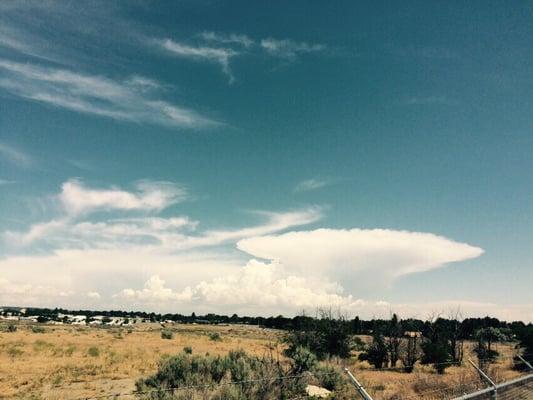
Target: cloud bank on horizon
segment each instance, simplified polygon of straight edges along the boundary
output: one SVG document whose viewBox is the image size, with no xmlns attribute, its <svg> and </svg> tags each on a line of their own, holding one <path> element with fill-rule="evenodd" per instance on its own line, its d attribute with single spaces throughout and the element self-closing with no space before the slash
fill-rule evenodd
<svg viewBox="0 0 533 400">
<path fill-rule="evenodd" d="M 237 312 L 254 314 L 295 313 L 320 307 L 337 307 L 352 313 L 372 315 L 398 307 L 407 313 L 414 313 L 416 307 L 408 304 L 394 305 L 380 299 L 362 299 L 357 295 L 358 287 L 370 285 L 393 285 L 397 277 L 441 268 L 448 264 L 478 257 L 484 252 L 481 248 L 429 233 L 378 229 L 303 229 L 307 225 L 320 223 L 324 210 L 316 206 L 282 212 L 255 212 L 262 222 L 253 226 L 225 229 L 200 229 L 202 223 L 183 215 L 160 216 L 161 212 L 187 200 L 188 192 L 183 186 L 167 182 L 139 181 L 131 191 L 120 187 L 92 188 L 77 178 L 63 182 L 60 193 L 48 198 L 58 215 L 51 220 L 34 224 L 25 231 L 4 231 L 2 243 L 7 256 L 0 260 L 0 303 L 15 303 L 29 305 L 64 305 L 106 308 L 148 309 L 157 311 L 198 310 L 225 313 Z M 497 306 L 464 302 L 469 310 L 498 312 Z M 119 218 L 115 217 L 116 210 L 125 214 Z"/>
</svg>

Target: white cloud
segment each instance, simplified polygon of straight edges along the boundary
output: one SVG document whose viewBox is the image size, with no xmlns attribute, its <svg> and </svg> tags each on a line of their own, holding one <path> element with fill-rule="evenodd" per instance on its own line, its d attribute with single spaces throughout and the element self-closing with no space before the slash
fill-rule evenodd
<svg viewBox="0 0 533 400">
<path fill-rule="evenodd" d="M 237 44 L 248 48 L 254 45 L 255 41 L 246 35 L 242 34 L 226 34 L 211 32 L 202 32 L 199 36 L 207 41 L 216 42 L 224 44 Z"/>
<path fill-rule="evenodd" d="M 186 194 L 176 185 L 143 181 L 133 190 L 92 188 L 71 179 L 55 198 L 64 209 L 64 217 L 31 226 L 27 232 L 4 232 L 4 239 L 11 243 L 19 243 L 26 256 L 16 255 L 20 248 L 9 248 L 0 261 L 0 304 L 79 307 L 90 306 L 96 299 L 102 307 L 129 309 L 134 308 L 158 311 L 243 313 L 256 314 L 293 314 L 305 309 L 312 311 L 319 306 L 333 306 L 364 317 L 386 316 L 392 309 L 404 316 L 422 317 L 460 305 L 466 316 L 493 315 L 507 319 L 533 320 L 533 304 L 506 305 L 458 300 L 417 303 L 398 303 L 388 298 L 360 299 L 358 288 L 391 283 L 396 277 L 439 268 L 446 264 L 478 257 L 484 252 L 480 248 L 429 233 L 374 229 L 322 229 L 281 233 L 322 219 L 322 209 L 315 207 L 286 212 L 255 212 L 265 220 L 258 224 L 236 229 L 198 230 L 198 223 L 185 216 L 154 216 L 150 214 L 183 199 Z M 135 211 L 135 216 L 111 217 L 107 214 L 99 215 L 100 221 L 83 220 L 90 212 L 110 210 Z M 232 242 L 246 254 L 233 251 L 219 245 Z"/>
<path fill-rule="evenodd" d="M 253 256 L 273 260 L 279 260 L 288 268 L 300 274 L 313 274 L 327 276 L 343 282 L 355 281 L 358 274 L 371 274 L 376 281 L 385 283 L 403 275 L 431 270 L 448 263 L 466 260 L 480 256 L 484 251 L 480 248 L 428 233 L 375 229 L 370 230 L 360 229 L 319 229 L 312 231 L 304 231 L 243 239 L 236 244 L 238 248 Z"/>
<path fill-rule="evenodd" d="M 147 211 L 156 210 L 161 210 L 171 205 L 182 201 L 186 198 L 187 194 L 186 190 L 182 187 L 172 183 L 166 182 L 141 181 L 136 184 L 137 192 L 129 192 L 117 188 L 109 189 L 94 189 L 86 187 L 80 180 L 72 179 L 62 184 L 62 190 L 58 197 L 68 214 L 75 215 L 86 213 L 98 210 L 143 210 Z"/>
<path fill-rule="evenodd" d="M 195 46 L 170 39 L 156 40 L 151 41 L 171 54 L 178 57 L 199 61 L 215 63 L 221 66 L 222 70 L 229 78 L 230 83 L 233 83 L 235 79 L 230 68 L 230 61 L 236 57 L 248 53 L 263 51 L 274 57 L 281 58 L 288 60 L 294 60 L 297 56 L 308 53 L 320 52 L 325 50 L 326 46 L 319 44 L 311 44 L 304 42 L 296 42 L 290 39 L 277 39 L 269 38 L 263 39 L 257 42 L 246 35 L 242 34 L 229 34 L 210 32 L 202 32 L 198 36 L 210 45 L 215 44 L 223 45 L 225 47 L 215 47 L 207 45 L 199 45 Z"/>
<path fill-rule="evenodd" d="M 16 182 L 14 181 L 4 179 L 0 179 L 0 185 L 6 185 L 13 184 Z"/>
<path fill-rule="evenodd" d="M 101 296 L 98 292 L 93 291 L 89 291 L 87 294 L 87 297 L 93 300 L 98 300 L 102 297 Z"/>
<path fill-rule="evenodd" d="M 348 308 L 361 307 L 367 303 L 363 301 L 355 299 L 350 295 L 346 296 L 342 295 L 342 288 L 337 284 L 294 276 L 286 276 L 283 272 L 283 267 L 275 263 L 265 263 L 255 260 L 250 260 L 246 265 L 233 274 L 225 275 L 208 280 L 204 280 L 193 287 L 187 286 L 184 290 L 176 291 L 165 286 L 165 281 L 156 274 L 146 281 L 142 290 L 127 288 L 114 295 L 114 298 L 126 299 L 151 303 L 165 303 L 169 301 L 180 303 L 191 303 L 205 307 L 222 307 L 229 310 L 233 310 L 260 313 L 266 310 L 273 310 L 293 313 L 303 309 L 311 309 L 328 306 Z"/>
<path fill-rule="evenodd" d="M 303 309 L 314 309 L 318 307 L 340 307 L 347 308 L 360 307 L 366 303 L 361 300 L 355 299 L 350 295 L 342 295 L 342 288 L 337 284 L 305 277 L 285 274 L 282 266 L 275 262 L 265 263 L 252 259 L 236 274 L 216 278 L 210 281 L 203 281 L 194 288 L 194 298 L 201 303 L 211 305 L 223 305 L 242 310 L 260 312 L 260 310 L 276 310 L 293 313 Z"/>
<path fill-rule="evenodd" d="M 188 287 L 178 293 L 164 286 L 166 282 L 157 275 L 154 275 L 146 282 L 142 290 L 124 289 L 119 293 L 113 296 L 115 297 L 130 300 L 137 300 L 149 303 L 153 302 L 158 303 L 172 301 L 182 302 L 183 301 L 191 301 L 192 297 L 192 290 Z"/>
<path fill-rule="evenodd" d="M 300 192 L 316 190 L 326 186 L 332 183 L 328 180 L 320 178 L 312 178 L 299 182 L 294 189 L 296 192 Z"/>
<path fill-rule="evenodd" d="M 7 231 L 4 235 L 4 239 L 14 247 L 20 247 L 27 246 L 39 241 L 46 243 L 52 247 L 69 248 L 117 248 L 136 247 L 142 245 L 151 246 L 155 245 L 170 248 L 174 247 L 185 240 L 185 232 L 196 229 L 197 222 L 185 217 L 158 218 L 154 217 L 140 217 L 136 218 L 109 219 L 104 222 L 93 222 L 87 221 L 75 222 L 67 218 L 40 223 L 32 225 L 27 232 L 17 232 Z"/>
<path fill-rule="evenodd" d="M 23 306 L 28 305 L 37 305 L 44 298 L 51 300 L 53 302 L 59 302 L 66 298 L 72 296 L 74 292 L 71 290 L 57 290 L 54 286 L 44 285 L 38 281 L 34 282 L 30 282 L 26 280 L 16 280 L 18 281 L 9 280 L 0 276 L 0 304 L 9 305 L 19 305 Z"/>
<path fill-rule="evenodd" d="M 155 98 L 147 93 L 146 88 L 156 89 L 157 83 L 146 78 L 134 76 L 124 81 L 118 81 L 100 76 L 83 74 L 63 69 L 47 68 L 36 65 L 19 63 L 0 59 L 0 70 L 5 71 L 5 78 L 0 78 L 0 87 L 20 97 L 50 104 L 54 106 L 88 114 L 96 115 L 121 120 L 140 123 L 150 123 L 176 127 L 199 127 L 213 124 L 213 122 L 192 111 Z"/>
<path fill-rule="evenodd" d="M 237 229 L 217 230 L 209 230 L 199 233 L 194 233 L 199 223 L 183 216 L 155 217 L 147 213 L 156 212 L 182 201 L 188 196 L 184 187 L 168 182 L 141 181 L 136 184 L 136 191 L 128 191 L 114 187 L 109 189 L 93 188 L 88 187 L 79 180 L 71 179 L 64 183 L 60 192 L 55 198 L 64 214 L 60 217 L 49 221 L 34 224 L 26 231 L 7 231 L 2 234 L 5 243 L 12 248 L 23 248 L 38 243 L 48 245 L 51 249 L 62 248 L 66 249 L 87 248 L 119 248 L 144 246 L 151 247 L 155 246 L 168 251 L 182 251 L 200 247 L 214 246 L 248 237 L 279 232 L 291 228 L 316 222 L 322 217 L 321 209 L 317 207 L 285 212 L 275 212 L 257 211 L 253 213 L 265 219 L 257 225 Z M 118 211 L 125 213 L 135 211 L 142 214 L 140 216 L 119 218 L 109 217 L 99 221 L 82 220 L 95 211 Z"/>
<path fill-rule="evenodd" d="M 230 241 L 235 241 L 247 237 L 252 237 L 281 231 L 298 226 L 307 225 L 317 221 L 323 217 L 321 209 L 317 207 L 311 207 L 300 210 L 287 212 L 273 212 L 257 211 L 256 214 L 267 218 L 266 222 L 260 225 L 233 230 L 212 230 L 206 231 L 204 235 L 188 238 L 184 244 L 184 247 L 195 247 L 207 245 L 214 245 Z"/>
<path fill-rule="evenodd" d="M 327 48 L 321 44 L 311 44 L 304 42 L 298 42 L 288 39 L 281 39 L 268 38 L 261 40 L 260 45 L 267 53 L 273 56 L 289 59 L 293 59 L 297 56 L 301 54 L 324 51 Z"/>
<path fill-rule="evenodd" d="M 0 156 L 4 159 L 19 166 L 24 167 L 29 167 L 33 162 L 31 157 L 22 151 L 0 141 Z"/>
<path fill-rule="evenodd" d="M 228 48 L 218 48 L 203 46 L 196 47 L 177 42 L 170 39 L 165 39 L 158 42 L 161 47 L 176 56 L 190 59 L 198 61 L 205 61 L 217 63 L 222 67 L 222 71 L 228 76 L 231 83 L 235 78 L 232 76 L 229 64 L 231 58 L 236 56 L 240 53 L 232 49 Z"/>
</svg>

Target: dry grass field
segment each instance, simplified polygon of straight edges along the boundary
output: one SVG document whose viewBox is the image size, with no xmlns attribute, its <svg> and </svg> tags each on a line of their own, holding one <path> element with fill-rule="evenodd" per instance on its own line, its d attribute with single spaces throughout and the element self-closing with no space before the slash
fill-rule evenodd
<svg viewBox="0 0 533 400">
<path fill-rule="evenodd" d="M 41 399 L 78 399 L 114 393 L 132 392 L 136 379 L 155 373 L 161 357 L 178 353 L 186 346 L 190 346 L 194 354 L 223 354 L 233 349 L 243 349 L 249 353 L 260 356 L 271 354 L 278 355 L 283 347 L 279 344 L 281 333 L 250 326 L 173 325 L 170 329 L 175 332 L 172 339 L 162 339 L 160 324 L 140 324 L 130 328 L 113 328 L 70 326 L 44 326 L 45 331 L 41 333 L 34 332 L 31 325 L 19 324 L 16 332 L 0 332 L 0 398 Z M 438 390 L 452 385 L 467 388 L 480 382 L 472 367 L 466 365 L 448 368 L 444 376 L 437 375 L 430 366 L 418 366 L 412 374 L 394 371 L 375 371 L 367 363 L 356 361 L 355 357 L 346 364 L 364 384 L 375 399 L 398 399 Z M 514 350 L 511 344 L 498 344 L 498 350 L 505 357 L 491 368 L 491 374 L 499 381 L 507 380 L 517 375 L 511 368 L 511 356 Z M 220 340 L 214 340 L 209 336 L 214 332 L 220 333 Z M 344 366 L 340 360 L 331 360 L 332 363 Z M 467 345 L 467 357 L 472 345 Z"/>
</svg>

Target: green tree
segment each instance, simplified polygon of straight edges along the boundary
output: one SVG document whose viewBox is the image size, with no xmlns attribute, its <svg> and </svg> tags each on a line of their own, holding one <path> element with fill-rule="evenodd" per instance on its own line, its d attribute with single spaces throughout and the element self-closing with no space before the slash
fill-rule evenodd
<svg viewBox="0 0 533 400">
<path fill-rule="evenodd" d="M 452 360 L 449 349 L 449 344 L 445 332 L 441 329 L 441 325 L 438 318 L 435 322 L 428 321 L 425 341 L 421 345 L 423 355 L 421 359 L 422 364 L 432 364 L 438 374 L 444 374 L 446 368 L 450 366 Z"/>
<path fill-rule="evenodd" d="M 402 326 L 397 314 L 393 314 L 388 324 L 387 331 L 387 337 L 386 342 L 389 355 L 389 359 L 392 367 L 395 367 L 399 358 L 399 354 L 401 339 L 403 333 Z"/>
<path fill-rule="evenodd" d="M 377 369 L 381 369 L 384 365 L 388 364 L 389 356 L 388 348 L 385 342 L 384 336 L 378 333 L 374 334 L 372 343 L 367 350 L 359 355 L 359 359 L 362 361 L 367 361 Z"/>
<path fill-rule="evenodd" d="M 486 327 L 477 330 L 474 336 L 477 342 L 474 351 L 477 355 L 480 368 L 484 368 L 491 363 L 497 358 L 499 354 L 494 348 L 494 343 L 505 340 L 505 336 L 503 332 L 500 328 Z"/>
</svg>

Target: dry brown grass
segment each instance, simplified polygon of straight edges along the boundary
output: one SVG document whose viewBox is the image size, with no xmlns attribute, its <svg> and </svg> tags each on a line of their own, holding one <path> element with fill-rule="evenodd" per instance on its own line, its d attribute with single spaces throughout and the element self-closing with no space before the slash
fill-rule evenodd
<svg viewBox="0 0 533 400">
<path fill-rule="evenodd" d="M 195 354 L 223 354 L 232 349 L 242 348 L 251 354 L 262 355 L 270 351 L 271 343 L 278 342 L 277 334 L 271 331 L 247 326 L 225 326 L 175 325 L 168 328 L 174 330 L 174 337 L 170 340 L 161 338 L 161 327 L 157 324 L 142 324 L 131 329 L 125 328 L 105 328 L 65 326 L 47 326 L 45 333 L 33 333 L 30 325 L 19 325 L 18 331 L 10 333 L 0 332 L 0 398 L 69 399 L 98 394 L 130 391 L 134 389 L 134 383 L 138 378 L 154 373 L 162 356 L 179 353 L 185 346 L 190 346 Z M 214 331 L 220 332 L 221 341 L 210 341 L 208 334 Z"/>
<path fill-rule="evenodd" d="M 261 356 L 279 352 L 282 347 L 278 345 L 281 333 L 250 326 L 234 326 L 176 325 L 166 327 L 174 332 L 173 339 L 161 339 L 161 327 L 157 324 L 142 324 L 131 328 L 106 328 L 65 326 L 47 326 L 44 333 L 33 333 L 30 325 L 20 325 L 15 333 L 0 332 L 0 398 L 43 399 L 74 399 L 102 394 L 132 392 L 136 380 L 154 373 L 162 356 L 179 353 L 185 346 L 190 346 L 195 354 L 224 354 L 233 349 L 241 348 L 249 353 Z M 448 368 L 445 375 L 437 375 L 430 366 L 417 366 L 412 374 L 393 371 L 376 371 L 365 362 L 357 361 L 356 355 L 346 363 L 336 359 L 330 362 L 348 366 L 376 400 L 392 400 L 440 392 L 449 386 L 468 391 L 480 383 L 479 377 L 469 365 Z M 490 374 L 499 381 L 507 380 L 518 375 L 511 368 L 512 345 L 499 344 L 498 351 L 505 357 L 491 368 Z M 209 338 L 211 332 L 219 332 L 222 340 L 214 341 Z M 472 356 L 472 346 L 468 344 L 465 359 Z"/>
</svg>

